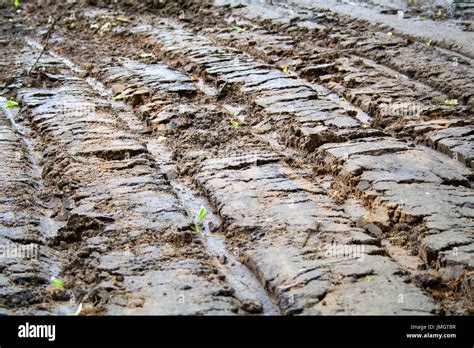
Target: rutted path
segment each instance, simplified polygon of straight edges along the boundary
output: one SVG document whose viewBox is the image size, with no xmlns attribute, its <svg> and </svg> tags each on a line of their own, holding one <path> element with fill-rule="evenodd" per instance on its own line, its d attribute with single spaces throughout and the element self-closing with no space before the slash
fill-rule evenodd
<svg viewBox="0 0 474 348">
<path fill-rule="evenodd" d="M 335 45 L 328 44 L 322 39 L 306 40 L 304 30 L 296 25 L 291 31 L 277 20 L 266 21 L 255 15 L 258 11 L 251 11 L 255 6 L 247 8 L 230 11 L 221 9 L 218 16 L 209 16 L 210 12 L 218 10 L 214 7 L 210 9 L 195 7 L 190 8 L 185 21 L 193 23 L 192 28 L 224 46 L 232 46 L 244 51 L 278 68 L 285 66 L 292 77 L 295 69 L 300 77 L 320 83 L 363 110 L 373 118 L 371 125 L 377 127 L 383 127 L 384 131 L 397 137 L 413 139 L 427 144 L 471 167 L 474 150 L 472 146 L 472 105 L 445 105 L 446 101 L 451 101 L 448 96 L 403 74 L 352 53 Z M 461 68 L 456 60 L 456 64 L 444 63 L 443 68 L 455 74 L 463 73 L 472 76 L 472 64 L 466 61 Z M 437 49 L 426 46 L 419 54 L 426 55 L 435 54 Z M 272 29 L 279 25 L 284 35 L 276 33 Z M 472 90 L 464 96 L 464 100 L 469 100 Z M 201 17 L 194 14 L 198 8 L 202 12 Z M 207 18 L 209 23 L 203 22 L 201 18 Z M 347 110 L 354 113 L 358 110 Z"/>
<path fill-rule="evenodd" d="M 139 26 L 131 30 L 157 41 L 160 46 L 159 54 L 169 61 L 181 66 L 190 64 L 203 73 L 205 78 L 211 79 L 228 88 L 233 98 L 237 97 L 239 101 L 253 103 L 261 107 L 260 114 L 276 126 L 288 145 L 293 146 L 299 144 L 310 153 L 317 149 L 314 160 L 322 165 L 317 169 L 341 178 L 339 188 L 352 191 L 355 186 L 368 206 L 379 205 L 385 210 L 386 218 L 395 223 L 423 223 L 419 233 L 422 237 L 427 231 L 426 242 L 418 239 L 425 254 L 431 253 L 431 234 L 442 232 L 459 234 L 459 244 L 454 244 L 446 234 L 446 245 L 440 245 L 433 258 L 424 255 L 427 264 L 436 259 L 439 251 L 466 244 L 472 245 L 472 236 L 469 230 L 472 220 L 469 210 L 463 209 L 470 203 L 472 172 L 459 166 L 453 161 L 427 149 L 385 137 L 380 131 L 362 126 L 354 115 L 347 114 L 332 100 L 317 96 L 310 85 L 301 80 L 286 76 L 280 71 L 269 69 L 257 62 L 231 55 L 204 38 L 185 31 L 176 24 L 172 23 L 155 28 Z M 352 155 L 366 155 L 356 162 L 348 161 L 345 177 L 338 176 L 342 170 L 329 168 L 332 162 L 326 149 L 331 147 L 340 148 L 340 158 L 335 157 L 338 164 Z M 388 192 L 400 190 L 408 185 L 409 189 L 421 192 L 415 196 L 405 195 L 406 200 Z M 380 161 L 380 155 L 387 155 L 387 161 Z M 468 253 L 462 257 L 469 263 Z M 359 181 L 368 184 L 359 187 Z M 386 175 L 392 176 L 389 182 Z"/>
<path fill-rule="evenodd" d="M 272 195 L 278 191 L 274 175 L 281 176 L 280 172 L 283 171 L 282 181 L 287 174 L 294 181 L 298 174 L 289 169 L 281 169 L 273 164 L 279 158 L 267 157 L 261 149 L 239 154 L 230 150 L 224 150 L 223 155 L 217 157 L 214 163 L 219 167 L 212 168 L 211 172 L 225 173 L 225 169 L 228 165 L 235 173 L 249 166 L 251 170 L 260 169 L 253 174 L 244 182 L 259 182 L 268 177 L 269 188 L 263 187 L 248 188 L 235 184 L 230 184 L 225 187 L 232 187 L 232 191 L 221 200 L 219 196 L 215 197 L 215 188 L 207 188 L 201 181 L 200 176 L 195 176 L 196 181 L 219 210 L 222 220 L 228 225 L 225 229 L 227 234 L 231 234 L 250 232 L 257 233 L 258 238 L 264 234 L 266 230 L 279 230 L 283 228 L 300 237 L 280 236 L 264 238 L 258 243 L 263 249 L 245 253 L 241 251 L 243 259 L 260 277 L 262 281 L 276 297 L 285 313 L 296 313 L 343 312 L 354 313 L 358 311 L 376 314 L 379 309 L 370 306 L 369 302 L 362 301 L 358 304 L 350 304 L 349 298 L 338 304 L 316 310 L 313 305 L 318 303 L 330 288 L 338 289 L 343 293 L 348 290 L 338 285 L 339 281 L 333 280 L 333 285 L 326 279 L 318 284 L 309 284 L 313 280 L 319 279 L 320 276 L 306 280 L 297 281 L 299 272 L 315 271 L 317 267 L 311 265 L 310 261 L 296 256 L 300 253 L 296 249 L 288 255 L 288 245 L 293 238 L 304 238 L 300 242 L 306 246 L 313 233 L 318 234 L 319 224 L 324 225 L 326 219 L 332 215 L 336 217 L 345 215 L 340 207 L 334 206 L 335 211 L 331 214 L 326 210 L 331 203 L 329 199 L 324 197 L 324 191 L 320 191 L 320 198 L 306 198 L 305 190 L 314 191 L 317 187 L 303 179 L 293 183 L 284 181 L 283 192 L 279 194 L 278 203 L 270 196 L 267 201 L 259 203 L 260 197 L 265 197 L 267 191 Z M 172 123 L 176 124 L 178 129 L 185 127 L 186 121 L 183 117 L 187 115 L 200 118 L 199 111 L 207 107 L 193 105 L 177 107 L 173 105 L 163 107 L 163 103 L 167 104 L 166 99 L 160 91 L 168 86 L 168 93 L 175 92 L 174 81 L 182 81 L 186 82 L 184 78 L 168 72 L 158 64 L 149 65 L 126 60 L 114 67 L 102 69 L 105 82 L 112 86 L 121 85 L 128 100 L 140 110 L 151 126 L 158 130 L 162 127 Z M 365 247 L 369 260 L 374 253 L 375 259 L 366 261 L 370 266 L 377 264 L 381 250 L 376 247 L 376 240 L 366 235 L 359 229 L 355 229 L 353 233 L 340 237 L 329 237 L 332 242 L 336 244 L 347 243 L 359 243 L 367 238 Z M 388 312 L 397 313 L 409 312 L 413 309 L 401 308 L 397 309 L 398 304 L 393 302 L 406 292 L 410 295 L 416 288 L 411 289 L 402 287 L 391 289 L 396 291 L 388 302 L 392 304 Z M 285 271 L 280 275 L 278 280 L 273 280 L 273 275 L 272 267 L 287 264 Z M 149 119 L 152 110 L 158 106 L 154 102 L 146 103 L 149 99 L 158 101 L 164 109 L 154 117 Z M 298 216 L 304 221 L 292 227 L 286 222 L 292 216 Z M 383 256 L 380 260 L 389 267 L 394 267 L 394 273 L 398 273 L 396 264 Z M 270 210 L 265 215 L 261 213 L 266 210 L 265 206 L 274 207 L 276 215 L 280 209 L 286 213 L 273 216 Z M 320 215 L 310 206 L 322 199 L 322 210 Z M 362 275 L 369 275 L 374 271 L 374 279 L 385 272 L 372 270 L 362 270 Z M 336 226 L 342 221 L 333 222 L 329 219 L 328 231 L 344 228 Z M 277 247 L 283 250 L 274 250 L 279 259 L 272 258 L 268 260 L 268 249 L 272 250 Z M 249 244 L 253 246 L 256 237 L 252 237 L 246 244 L 239 242 L 241 248 L 247 249 Z M 155 82 L 163 80 L 162 75 L 167 75 L 167 84 L 159 86 Z M 397 277 L 386 281 L 405 284 L 405 280 Z M 346 218 L 345 224 L 351 229 L 352 222 Z M 315 214 L 308 222 L 303 219 Z M 309 250 L 304 250 L 303 255 L 310 255 Z M 381 277 L 380 283 L 382 287 L 385 278 Z M 180 89 L 181 94 L 192 95 L 194 93 L 185 93 Z M 188 163 L 188 167 L 195 169 L 193 164 Z M 151 85 L 157 91 L 152 94 Z M 321 252 L 321 240 L 317 251 Z M 306 284 L 307 290 L 299 289 Z M 189 155 L 196 156 L 196 150 Z M 304 229 L 307 233 L 301 233 L 300 229 Z M 314 291 L 320 287 L 321 293 Z M 216 112 L 216 106 L 210 109 Z M 234 195 L 237 201 L 231 201 Z M 362 285 L 362 294 L 366 291 Z M 235 224 L 228 224 L 236 219 Z M 329 264 L 335 261 L 330 258 Z M 261 165 L 267 167 L 260 170 Z M 330 244 L 329 239 L 325 244 Z M 140 97 L 144 99 L 136 101 Z M 296 281 L 292 285 L 291 280 Z M 400 275 L 405 274 L 402 270 Z M 262 174 L 257 174 L 262 170 Z M 331 272 L 336 272 L 336 268 Z M 188 169 L 184 168 L 181 172 Z M 260 203 L 262 207 L 260 212 Z M 257 167 L 253 168 L 256 163 Z"/>
<path fill-rule="evenodd" d="M 20 89 L 17 97 L 29 110 L 28 117 L 34 130 L 48 146 L 51 159 L 43 172 L 47 179 L 56 183 L 68 204 L 63 214 L 67 215 L 67 226 L 59 231 L 52 245 L 67 243 L 70 260 L 60 274 L 65 280 L 66 287 L 74 292 L 77 298 L 95 306 L 93 310 L 113 314 L 175 314 L 236 313 L 254 298 L 236 298 L 235 291 L 225 280 L 225 275 L 219 272 L 216 262 L 203 249 L 202 240 L 187 230 L 192 221 L 171 186 L 158 170 L 156 162 L 143 143 L 121 122 L 127 115 L 116 117 L 116 112 L 84 82 L 69 74 L 59 61 L 45 55 L 39 66 L 42 71 L 55 70 L 56 81 L 61 80 L 61 87 L 32 88 Z M 106 139 L 107 146 L 97 146 Z M 49 270 L 43 270 L 42 275 L 49 275 Z"/>
<path fill-rule="evenodd" d="M 52 206 L 58 203 L 56 198 L 48 193 L 43 185 L 41 177 L 38 173 L 39 168 L 34 156 L 32 147 L 22 130 L 13 120 L 18 108 L 1 108 L 0 113 L 0 155 L 2 165 L 0 171 L 0 190 L 2 194 L 0 201 L 0 243 L 2 247 L 0 266 L 1 271 L 0 280 L 0 313 L 5 314 L 9 312 L 23 314 L 29 305 L 42 303 L 50 300 L 45 286 L 50 282 L 50 276 L 56 276 L 59 271 L 59 262 L 63 260 L 60 254 L 46 245 L 47 240 L 55 235 L 57 227 L 51 218 Z M 7 100 L 1 97 L 0 101 L 2 105 Z"/>
</svg>

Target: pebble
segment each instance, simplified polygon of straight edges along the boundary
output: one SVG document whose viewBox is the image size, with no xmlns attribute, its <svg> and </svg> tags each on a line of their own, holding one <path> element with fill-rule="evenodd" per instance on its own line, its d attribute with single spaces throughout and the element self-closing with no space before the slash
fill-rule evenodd
<svg viewBox="0 0 474 348">
<path fill-rule="evenodd" d="M 224 255 L 220 255 L 219 258 L 219 262 L 222 264 L 226 264 L 227 262 L 227 257 Z"/>
<path fill-rule="evenodd" d="M 262 313 L 263 311 L 263 307 L 261 303 L 259 301 L 255 300 L 244 300 L 241 307 L 241 309 L 249 313 L 255 314 Z"/>
</svg>

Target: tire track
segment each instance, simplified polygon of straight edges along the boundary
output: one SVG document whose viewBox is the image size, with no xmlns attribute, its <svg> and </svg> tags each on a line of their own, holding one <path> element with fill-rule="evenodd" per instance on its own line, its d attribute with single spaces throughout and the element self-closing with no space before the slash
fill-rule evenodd
<svg viewBox="0 0 474 348">
<path fill-rule="evenodd" d="M 407 76 L 355 55 L 351 55 L 336 47 L 316 46 L 313 42 L 305 40 L 289 31 L 287 35 L 277 34 L 258 25 L 244 21 L 241 27 L 232 26 L 241 10 L 233 11 L 220 11 L 219 20 L 213 20 L 211 25 L 202 23 L 200 18 L 210 18 L 210 11 L 200 8 L 202 15 L 186 17 L 186 21 L 193 23 L 192 29 L 198 28 L 199 32 L 221 45 L 235 47 L 276 67 L 286 66 L 291 71 L 296 70 L 299 76 L 310 81 L 322 84 L 372 116 L 371 126 L 383 128 L 385 132 L 396 137 L 406 138 L 424 143 L 471 167 L 474 150 L 471 139 L 473 130 L 469 106 L 444 105 L 449 97 L 423 84 L 412 80 Z M 196 12 L 193 7 L 189 12 Z M 272 27 L 264 22 L 265 27 Z"/>
<path fill-rule="evenodd" d="M 470 188 L 453 189 L 449 186 L 470 186 L 470 173 L 452 163 L 448 170 L 434 171 L 430 165 L 439 168 L 446 159 L 421 147 L 411 152 L 412 145 L 386 138 L 372 138 L 367 135 L 361 137 L 361 147 L 379 143 L 376 149 L 368 151 L 374 159 L 381 154 L 405 154 L 416 162 L 426 164 L 413 169 L 410 161 L 391 160 L 390 169 L 400 174 L 390 183 L 394 188 L 406 186 L 419 191 L 424 189 L 425 198 L 420 194 L 407 200 L 399 200 L 396 195 L 384 196 L 388 186 L 373 185 L 375 190 L 368 191 L 372 183 L 369 179 L 369 186 L 357 186 L 359 174 L 351 168 L 350 175 L 354 176 L 355 180 L 349 180 L 349 176 L 339 177 L 337 172 L 321 165 L 323 172 L 330 173 L 338 178 L 335 189 L 343 191 L 343 195 L 352 192 L 362 198 L 366 205 L 378 213 L 373 220 L 382 230 L 375 233 L 379 234 L 388 229 L 392 231 L 395 237 L 411 248 L 413 253 L 421 255 L 427 263 L 436 267 L 443 275 L 452 274 L 453 270 L 464 279 L 463 272 L 459 273 L 459 267 L 469 270 L 469 251 L 472 247 L 471 234 L 468 229 L 472 220 L 469 214 L 469 202 Z M 199 72 L 205 79 L 217 81 L 218 86 L 227 84 L 229 95 L 241 97 L 236 99 L 242 103 L 249 103 L 249 95 L 261 93 L 260 88 L 270 96 L 274 93 L 279 99 L 278 90 L 284 87 L 300 88 L 303 86 L 275 71 L 273 76 L 267 75 L 262 79 L 262 75 L 268 74 L 261 65 L 256 65 L 247 60 L 240 61 L 201 37 L 196 37 L 173 24 L 168 22 L 154 31 L 149 27 L 138 26 L 131 32 L 142 32 L 149 39 L 158 40 L 160 47 L 154 52 L 170 64 Z M 282 112 L 299 114 L 299 119 L 291 119 L 292 124 L 305 117 L 305 110 L 312 101 L 298 109 L 285 100 L 279 104 L 273 104 L 263 111 L 270 114 L 278 122 L 286 117 Z M 275 90 L 266 86 L 265 78 L 273 80 L 274 76 L 281 81 Z M 383 172 L 369 169 L 365 175 L 387 175 Z M 431 207 L 427 214 L 416 209 L 424 204 Z M 328 157 L 315 157 L 318 163 L 329 163 Z M 413 232 L 408 232 L 406 221 L 417 226 Z M 257 82 L 250 81 L 246 86 L 249 76 L 257 78 Z M 436 217 L 446 215 L 448 223 Z M 315 146 L 332 142 L 330 138 Z M 455 235 L 455 242 L 448 241 Z M 349 130 L 346 135 L 353 136 Z M 378 178 L 373 183 L 380 182 Z M 446 199 L 450 202 L 446 206 Z M 339 141 L 344 144 L 344 140 Z"/>
<path fill-rule="evenodd" d="M 177 155 L 181 166 L 180 175 L 193 175 L 195 181 L 218 210 L 229 239 L 239 246 L 243 259 L 259 276 L 261 280 L 278 300 L 280 306 L 286 314 L 303 313 L 363 312 L 372 313 L 377 310 L 364 300 L 351 305 L 348 294 L 343 300 L 326 307 L 327 303 L 322 301 L 328 292 L 339 291 L 342 297 L 355 289 L 366 292 L 365 285 L 348 287 L 340 282 L 341 278 L 350 283 L 357 282 L 357 278 L 365 280 L 364 276 L 374 273 L 374 279 L 380 277 L 377 283 L 384 288 L 393 281 L 397 286 L 393 287 L 385 308 L 386 313 L 398 313 L 411 312 L 412 301 L 422 300 L 427 305 L 419 313 L 426 313 L 434 310 L 429 301 L 423 300 L 416 287 L 405 283 L 398 274 L 396 263 L 381 255 L 376 240 L 354 227 L 343 211 L 328 198 L 320 188 L 304 179 L 296 179 L 301 175 L 283 164 L 256 140 L 248 141 L 245 151 L 239 154 L 230 149 L 240 147 L 239 142 L 229 134 L 229 125 L 218 141 L 202 156 L 202 150 L 185 149 L 185 144 L 206 144 L 209 140 L 200 129 L 214 129 L 209 122 L 223 123 L 213 116 L 217 111 L 215 106 L 193 105 L 175 106 L 176 100 L 168 100 L 155 85 L 159 79 L 155 74 L 158 64 L 147 64 L 122 60 L 121 64 L 101 68 L 101 78 L 110 87 L 122 85 L 127 101 L 135 105 L 157 134 L 165 134 L 171 139 L 180 139 L 174 146 L 179 149 Z M 367 249 L 367 268 L 358 273 L 355 261 L 324 256 L 323 246 L 332 242 L 339 244 L 362 245 Z M 411 300 L 405 305 L 400 306 L 396 301 L 400 292 L 408 294 Z M 320 221 L 323 226 L 321 230 L 321 239 L 310 238 Z M 302 223 L 291 223 L 290 216 L 298 216 Z M 284 270 L 275 274 L 275 265 L 285 265 Z M 309 250 L 300 251 L 299 243 L 305 244 Z M 378 291 L 371 291 L 367 296 L 381 296 Z M 171 137 L 166 130 L 169 126 L 175 130 Z M 350 268 L 332 267 L 339 262 Z M 321 263 L 312 260 L 314 252 Z M 258 187 L 247 186 L 253 183 L 260 183 Z M 320 210 L 314 209 L 314 204 L 320 206 Z M 220 191 L 220 185 L 228 189 Z M 140 102 L 133 102 L 141 96 Z M 219 186 L 213 186 L 216 179 Z M 195 134 L 200 137 L 193 141 Z M 281 216 L 278 211 L 286 211 Z M 193 120 L 190 128 L 189 118 Z M 224 148 L 220 144 L 227 144 Z"/>
<path fill-rule="evenodd" d="M 42 74 L 55 82 L 44 82 L 42 87 L 19 88 L 16 95 L 26 109 L 21 114 L 27 120 L 48 158 L 43 171 L 44 177 L 59 189 L 64 200 L 69 201 L 64 212 L 67 216 L 67 225 L 59 230 L 51 244 L 56 247 L 63 246 L 62 254 L 67 253 L 68 262 L 61 266 L 61 276 L 65 281 L 65 288 L 73 292 L 75 298 L 89 305 L 88 311 L 112 314 L 231 314 L 240 310 L 240 301 L 233 296 L 234 290 L 227 284 L 210 257 L 187 229 L 190 220 L 168 182 L 158 170 L 151 155 L 137 137 L 131 134 L 107 103 L 85 83 L 72 75 L 59 61 L 45 54 L 38 66 Z M 66 304 L 58 300 L 50 311 L 62 313 Z M 24 49 L 20 61 L 30 61 L 34 53 Z"/>
<path fill-rule="evenodd" d="M 243 260 L 259 275 L 262 281 L 277 299 L 284 313 L 374 313 L 369 298 L 376 297 L 385 313 L 410 313 L 416 301 L 424 302 L 420 313 L 434 312 L 435 308 L 417 287 L 404 281 L 406 273 L 379 248 L 377 239 L 355 227 L 341 207 L 330 200 L 322 188 L 308 179 L 308 174 L 285 165 L 279 156 L 245 129 L 232 130 L 228 123 L 228 109 L 196 101 L 175 106 L 178 99 L 157 91 L 152 79 L 147 79 L 148 65 L 139 65 L 120 62 L 115 72 L 107 70 L 92 72 L 118 91 L 113 84 L 122 83 L 126 101 L 135 107 L 156 134 L 162 134 L 168 138 L 179 167 L 179 174 L 193 177 L 196 183 L 208 196 L 222 218 L 231 243 L 242 251 Z M 301 122 L 314 127 L 319 122 L 327 122 L 340 138 L 330 136 L 325 139 L 317 138 L 313 149 L 306 147 L 308 154 L 325 143 L 330 153 L 334 145 L 357 147 L 356 156 L 390 154 L 409 151 L 410 147 L 369 129 L 361 131 L 364 121 L 345 111 L 337 99 L 325 98 L 320 102 L 310 97 L 316 94 L 312 85 L 290 77 L 250 58 L 243 61 L 237 52 L 230 50 L 226 52 L 212 43 L 178 28 L 161 24 L 144 33 L 144 26 L 132 31 L 132 41 L 141 35 L 147 36 L 143 42 L 168 64 L 217 82 L 218 96 L 225 103 L 253 103 L 260 97 L 261 109 L 256 116 L 257 123 L 265 117 L 270 128 L 264 129 L 265 123 L 259 124 L 253 131 L 270 132 L 278 127 Z M 363 268 L 353 260 L 328 257 L 320 248 L 331 243 L 342 245 L 362 245 L 369 250 Z M 443 173 L 432 173 L 421 165 L 413 173 L 434 187 L 440 177 L 444 183 L 468 186 L 468 176 L 457 168 Z M 348 179 L 339 175 L 346 163 L 339 160 L 341 167 L 320 168 L 338 178 L 339 185 Z M 435 163 L 437 156 L 417 147 L 409 156 L 421 156 Z M 377 151 L 358 150 L 372 143 L 381 143 Z M 370 284 L 373 280 L 389 295 L 386 299 Z M 407 302 L 398 302 L 400 294 L 410 294 Z M 318 111 L 326 111 L 319 120 L 312 115 Z M 240 121 L 247 126 L 246 109 Z M 277 264 L 285 264 L 283 270 L 274 270 Z M 159 50 L 152 44 L 158 35 Z M 461 186 L 459 202 L 463 204 L 463 190 Z M 122 29 L 114 32 L 119 36 L 128 31 Z M 352 188 L 356 180 L 349 180 L 348 190 Z M 322 163 L 330 157 L 324 152 L 324 158 L 317 162 Z M 290 216 L 299 216 L 296 222 L 291 221 Z M 245 144 L 245 151 L 234 153 Z M 412 179 L 403 177 L 397 184 Z M 390 202 L 382 202 L 383 206 L 390 207 Z M 343 117 L 334 118 L 333 111 Z M 353 293 L 360 297 L 354 302 Z M 393 166 L 399 166 L 400 162 L 395 160 Z M 300 104 L 293 108 L 288 108 L 292 104 Z"/>
<path fill-rule="evenodd" d="M 248 4 L 244 6 L 237 6 L 233 12 L 235 15 L 257 23 L 266 22 L 269 29 L 279 32 L 291 33 L 303 41 L 311 41 L 322 47 L 333 47 L 341 50 L 345 50 L 391 68 L 416 80 L 424 82 L 436 89 L 442 91 L 451 97 L 459 99 L 472 107 L 473 103 L 472 86 L 473 77 L 472 64 L 472 59 L 444 49 L 437 49 L 426 44 L 394 35 L 389 35 L 380 28 L 366 21 L 355 20 L 351 17 L 340 15 L 330 11 L 324 11 L 320 12 L 314 9 L 295 6 L 291 11 L 286 8 L 278 6 L 262 6 L 262 4 Z"/>
<path fill-rule="evenodd" d="M 54 206 L 58 204 L 56 198 L 47 191 L 43 183 L 40 173 L 41 169 L 37 161 L 36 154 L 23 129 L 16 123 L 15 118 L 18 108 L 3 108 L 6 99 L 1 96 L 0 101 L 2 105 L 0 112 L 0 154 L 2 165 L 0 171 L 0 190 L 3 194 L 0 198 L 0 243 L 1 247 L 0 262 L 1 273 L 0 278 L 0 310 L 1 314 L 12 313 L 21 314 L 42 313 L 34 310 L 34 306 L 40 303 L 53 301 L 55 295 L 48 293 L 46 287 L 50 281 L 50 277 L 59 275 L 59 265 L 62 260 L 61 254 L 47 246 L 47 241 L 54 237 L 61 223 L 51 218 Z"/>
</svg>

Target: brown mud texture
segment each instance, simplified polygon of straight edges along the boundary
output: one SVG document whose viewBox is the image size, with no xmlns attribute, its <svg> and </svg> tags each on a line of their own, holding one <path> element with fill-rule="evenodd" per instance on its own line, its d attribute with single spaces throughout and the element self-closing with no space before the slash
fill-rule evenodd
<svg viewBox="0 0 474 348">
<path fill-rule="evenodd" d="M 368 315 L 473 315 L 474 219 L 473 169 L 474 165 L 474 57 L 472 47 L 472 6 L 455 4 L 449 9 L 434 4 L 416 9 L 399 0 L 401 8 L 383 6 L 383 1 L 350 2 L 288 1 L 216 1 L 89 1 L 47 2 L 21 1 L 18 9 L 8 1 L 1 6 L 0 72 L 0 314 L 67 315 L 161 314 L 170 315 Z"/>
</svg>

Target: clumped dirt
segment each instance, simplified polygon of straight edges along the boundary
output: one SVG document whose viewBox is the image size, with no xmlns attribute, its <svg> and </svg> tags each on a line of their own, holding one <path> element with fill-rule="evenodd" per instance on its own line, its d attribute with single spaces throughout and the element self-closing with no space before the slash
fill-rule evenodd
<svg viewBox="0 0 474 348">
<path fill-rule="evenodd" d="M 468 52 L 414 33 L 411 37 L 361 18 L 310 6 L 304 1 L 277 1 L 265 3 L 230 1 L 184 1 L 132 6 L 100 2 L 72 2 L 67 5 L 23 3 L 19 11 L 4 4 L 0 58 L 0 242 L 3 252 L 0 262 L 0 314 L 73 314 L 81 303 L 83 315 L 138 314 L 396 314 L 472 315 L 472 276 L 474 244 L 473 145 L 474 67 Z M 35 251 L 28 258 L 11 252 L 26 249 Z M 382 6 L 381 15 L 393 15 Z M 197 217 L 204 206 L 206 215 Z"/>
</svg>

